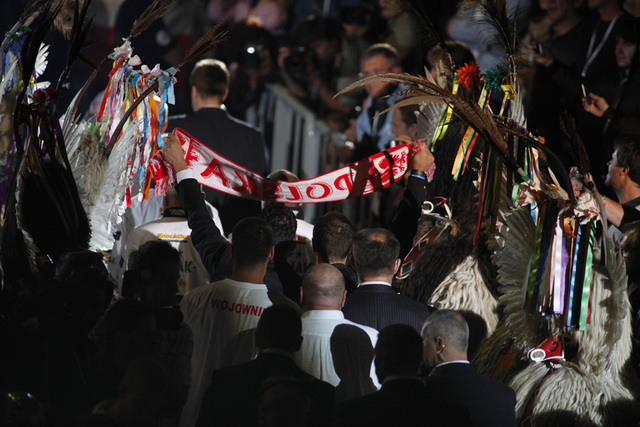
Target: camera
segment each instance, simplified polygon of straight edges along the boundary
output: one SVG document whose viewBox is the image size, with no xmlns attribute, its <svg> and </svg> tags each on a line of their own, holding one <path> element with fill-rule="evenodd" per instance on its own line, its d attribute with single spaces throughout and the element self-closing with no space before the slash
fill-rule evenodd
<svg viewBox="0 0 640 427">
<path fill-rule="evenodd" d="M 303 75 L 307 73 L 306 64 L 307 58 L 314 59 L 314 55 L 313 51 L 304 46 L 291 47 L 291 52 L 289 56 L 285 58 L 284 62 L 284 66 L 287 73 L 291 75 Z"/>
<path fill-rule="evenodd" d="M 243 67 L 247 69 L 258 69 L 266 57 L 267 52 L 264 45 L 256 43 L 249 43 L 245 45 L 243 53 L 242 62 Z"/>
</svg>

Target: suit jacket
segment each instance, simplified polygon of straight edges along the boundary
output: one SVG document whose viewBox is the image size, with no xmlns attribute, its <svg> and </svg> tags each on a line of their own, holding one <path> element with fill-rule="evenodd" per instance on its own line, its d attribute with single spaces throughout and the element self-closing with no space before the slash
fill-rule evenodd
<svg viewBox="0 0 640 427">
<path fill-rule="evenodd" d="M 242 364 L 214 371 L 211 379 L 211 383 L 204 397 L 197 426 L 249 426 L 253 427 L 258 425 L 258 414 L 257 407 L 261 395 L 263 383 L 269 377 L 291 377 L 300 381 L 305 391 L 309 395 L 312 407 L 307 417 L 307 425 L 325 426 L 329 424 L 333 415 L 334 401 L 334 388 L 328 383 L 321 381 L 302 371 L 290 356 L 262 351 L 255 360 Z"/>
<path fill-rule="evenodd" d="M 381 389 L 377 392 L 344 402 L 336 406 L 336 425 L 345 427 L 408 426 L 446 426 L 456 427 L 469 425 L 468 414 L 464 408 L 443 402 L 437 398 L 430 398 L 424 385 L 417 376 L 415 379 L 402 377 L 385 381 Z"/>
<path fill-rule="evenodd" d="M 379 331 L 388 325 L 400 323 L 412 326 L 419 332 L 430 313 L 427 306 L 399 294 L 390 286 L 386 284 L 369 284 L 361 285 L 348 295 L 342 310 L 346 318 L 354 322 L 375 328 Z"/>
<path fill-rule="evenodd" d="M 427 392 L 431 398 L 439 398 L 449 403 L 458 404 L 466 408 L 469 412 L 472 425 L 477 427 L 502 426 L 507 427 L 516 425 L 515 407 L 516 403 L 515 392 L 508 386 L 496 380 L 478 374 L 470 364 L 462 363 L 452 363 L 434 368 L 426 380 Z"/>
<path fill-rule="evenodd" d="M 264 176 L 268 173 L 265 144 L 261 132 L 247 123 L 232 117 L 223 108 L 205 107 L 190 115 L 170 118 L 168 126 L 169 132 L 175 128 L 180 128 L 222 156 L 244 167 Z M 231 233 L 234 225 L 241 219 L 250 216 L 257 216 L 260 211 L 260 202 L 234 197 L 204 186 L 207 201 L 218 209 L 225 233 Z"/>
</svg>

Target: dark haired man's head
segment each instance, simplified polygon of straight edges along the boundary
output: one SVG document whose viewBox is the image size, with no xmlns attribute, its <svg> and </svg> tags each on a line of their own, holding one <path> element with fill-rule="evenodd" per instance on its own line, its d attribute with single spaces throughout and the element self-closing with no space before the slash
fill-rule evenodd
<svg viewBox="0 0 640 427">
<path fill-rule="evenodd" d="M 178 290 L 177 286 L 181 261 L 179 252 L 166 241 L 154 240 L 145 243 L 130 255 L 128 262 L 127 280 L 132 278 L 139 285 L 134 287 L 140 292 L 141 301 L 147 305 L 156 306 L 172 305 Z"/>
<path fill-rule="evenodd" d="M 272 228 L 273 238 L 273 244 L 277 249 L 283 244 L 288 244 L 294 241 L 296 235 L 297 223 L 294 213 L 290 208 L 280 203 L 272 203 L 264 206 L 260 214 L 260 218 L 264 219 Z"/>
<path fill-rule="evenodd" d="M 330 263 L 345 263 L 348 256 L 351 250 L 354 230 L 352 224 L 346 216 L 338 212 L 330 212 L 323 215 L 316 220 L 314 227 L 312 244 L 314 252 L 316 252 L 319 262 Z"/>
<path fill-rule="evenodd" d="M 353 244 L 353 256 L 358 277 L 360 281 L 377 280 L 385 278 L 389 283 L 398 268 L 400 263 L 399 257 L 400 244 L 392 232 L 387 229 L 380 228 L 376 229 L 363 229 L 356 234 Z"/>
<path fill-rule="evenodd" d="M 640 44 L 640 26 L 637 18 L 628 17 L 620 20 L 616 27 L 616 37 L 615 54 L 618 67 L 628 74 L 637 67 L 638 57 L 638 51 Z"/>
<path fill-rule="evenodd" d="M 232 247 L 232 255 L 234 266 L 243 269 L 253 269 L 267 264 L 271 256 L 273 246 L 273 234 L 271 226 L 264 219 L 256 217 L 249 217 L 238 222 L 233 228 Z"/>
<path fill-rule="evenodd" d="M 256 346 L 261 350 L 272 348 L 276 348 L 285 350 L 291 353 L 298 351 L 302 343 L 301 330 L 301 320 L 299 315 L 293 307 L 282 304 L 276 304 L 264 310 L 259 320 L 255 334 Z"/>
<path fill-rule="evenodd" d="M 375 356 L 376 373 L 380 382 L 386 377 L 390 375 L 417 375 L 418 371 L 423 359 L 423 343 L 421 335 L 411 326 L 403 324 L 395 324 L 386 327 L 380 331 L 374 352 Z"/>
<path fill-rule="evenodd" d="M 611 170 L 611 166 L 625 170 L 629 179 L 640 186 L 640 136 L 631 134 L 623 134 L 614 141 L 614 151 L 612 159 L 609 163 L 610 167 L 606 182 L 609 185 L 615 190 L 617 177 L 615 171 Z"/>
<path fill-rule="evenodd" d="M 221 61 L 213 59 L 204 59 L 197 62 L 192 71 L 190 77 L 190 83 L 192 90 L 192 105 L 195 112 L 205 104 L 210 103 L 220 105 L 226 97 L 230 79 L 230 74 L 225 64 Z"/>
</svg>

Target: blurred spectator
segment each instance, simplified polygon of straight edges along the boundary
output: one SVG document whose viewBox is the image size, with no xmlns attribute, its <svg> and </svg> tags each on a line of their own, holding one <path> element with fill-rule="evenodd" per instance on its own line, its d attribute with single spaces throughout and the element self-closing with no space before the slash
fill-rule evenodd
<svg viewBox="0 0 640 427">
<path fill-rule="evenodd" d="M 235 22 L 241 22 L 249 20 L 257 20 L 261 26 L 275 36 L 281 36 L 285 35 L 289 21 L 288 15 L 292 0 L 238 0 L 233 11 L 233 17 Z"/>
<path fill-rule="evenodd" d="M 381 15 L 387 22 L 387 31 L 381 36 L 380 41 L 384 43 L 388 43 L 396 49 L 402 67 L 406 72 L 415 74 L 422 71 L 423 60 L 419 26 L 411 12 L 409 5 L 405 0 L 378 0 Z"/>
<path fill-rule="evenodd" d="M 606 121 L 603 128 L 604 138 L 603 155 L 607 155 L 613 150 L 613 142 L 620 133 L 640 133 L 640 74 L 638 70 L 640 42 L 640 27 L 637 18 L 623 18 L 617 27 L 615 52 L 619 73 L 609 81 L 603 81 L 597 86 L 592 86 L 591 91 L 583 101 L 583 106 L 586 111 L 598 117 L 604 117 Z M 614 98 L 606 99 L 598 94 L 610 92 L 615 94 Z M 613 85 L 613 90 L 606 88 Z"/>
<path fill-rule="evenodd" d="M 333 99 L 336 91 L 342 57 L 341 44 L 341 28 L 338 20 L 316 16 L 310 16 L 299 25 L 295 32 L 294 38 L 295 44 L 288 47 L 284 46 L 280 48 L 278 62 L 282 79 L 290 92 L 296 97 L 300 99 L 322 116 L 329 112 L 335 112 L 345 115 L 349 115 L 351 110 L 338 99 Z"/>
<path fill-rule="evenodd" d="M 370 3 L 376 0 L 296 0 L 294 8 L 294 26 L 298 25 L 307 18 L 312 15 L 327 17 L 330 17 L 336 19 L 339 17 L 339 12 L 342 6 L 369 2 Z"/>
<path fill-rule="evenodd" d="M 230 29 L 228 38 L 220 47 L 218 52 L 221 60 L 228 64 L 230 73 L 229 95 L 225 101 L 225 105 L 232 116 L 244 120 L 246 115 L 246 110 L 252 106 L 258 105 L 267 84 L 280 82 L 280 76 L 277 64 L 277 55 L 276 40 L 267 30 L 252 22 L 243 22 L 235 25 Z"/>
<path fill-rule="evenodd" d="M 567 111 L 576 118 L 580 108 L 576 95 L 580 90 L 578 77 L 584 64 L 584 53 L 588 47 L 590 19 L 585 19 L 586 12 L 579 3 L 572 0 L 541 0 L 540 5 L 551 25 L 547 32 L 539 32 L 530 42 L 529 51 L 536 64 L 531 88 L 525 93 L 525 105 L 528 122 L 528 128 L 538 135 L 543 135 L 552 149 L 565 161 L 567 168 L 570 164 L 570 156 L 564 147 L 567 139 L 562 130 L 560 119 L 562 111 Z M 574 76 L 573 83 L 569 85 L 555 79 L 554 70 L 561 66 L 567 73 Z M 546 67 L 550 62 L 557 63 L 552 67 Z"/>
<path fill-rule="evenodd" d="M 342 7 L 340 11 L 340 21 L 343 29 L 342 48 L 343 58 L 340 72 L 340 76 L 337 82 L 337 89 L 341 90 L 357 80 L 360 69 L 362 56 L 369 46 L 373 44 L 376 39 L 374 24 L 375 18 L 375 10 L 373 6 L 367 3 L 348 5 Z M 341 95 L 340 99 L 347 107 L 354 108 L 360 105 L 366 94 L 362 87 Z"/>
<path fill-rule="evenodd" d="M 468 1 L 459 1 L 457 13 L 452 16 L 448 23 L 447 33 L 450 38 L 466 43 L 470 48 L 482 73 L 491 68 L 495 68 L 498 64 L 504 61 L 504 51 L 498 47 L 500 42 L 493 28 L 483 12 L 483 7 L 476 2 Z M 527 27 L 528 11 L 531 0 L 506 0 L 506 12 L 509 19 L 517 18 L 516 29 L 522 33 Z"/>
</svg>

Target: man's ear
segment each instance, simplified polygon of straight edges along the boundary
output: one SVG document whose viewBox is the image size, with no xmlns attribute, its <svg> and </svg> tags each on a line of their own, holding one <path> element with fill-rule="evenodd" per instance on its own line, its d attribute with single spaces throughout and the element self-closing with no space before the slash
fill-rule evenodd
<svg viewBox="0 0 640 427">
<path fill-rule="evenodd" d="M 275 246 L 271 246 L 269 260 L 273 259 L 275 251 Z"/>
<path fill-rule="evenodd" d="M 222 95 L 221 104 L 225 102 L 227 98 L 229 93 L 229 89 L 227 88 L 223 96 Z"/>
<path fill-rule="evenodd" d="M 341 302 L 340 309 L 342 309 L 345 303 L 346 299 L 347 292 L 346 289 L 343 292 L 342 300 Z"/>
<path fill-rule="evenodd" d="M 399 257 L 395 262 L 394 265 L 394 274 L 398 271 L 401 265 L 402 261 Z"/>
<path fill-rule="evenodd" d="M 300 290 L 300 294 L 299 303 L 302 305 L 304 305 L 304 295 L 303 288 L 301 285 Z"/>
<path fill-rule="evenodd" d="M 440 336 L 438 336 L 435 340 L 435 345 L 436 353 L 440 354 L 441 353 L 444 351 L 446 345 L 446 341 Z"/>
</svg>

